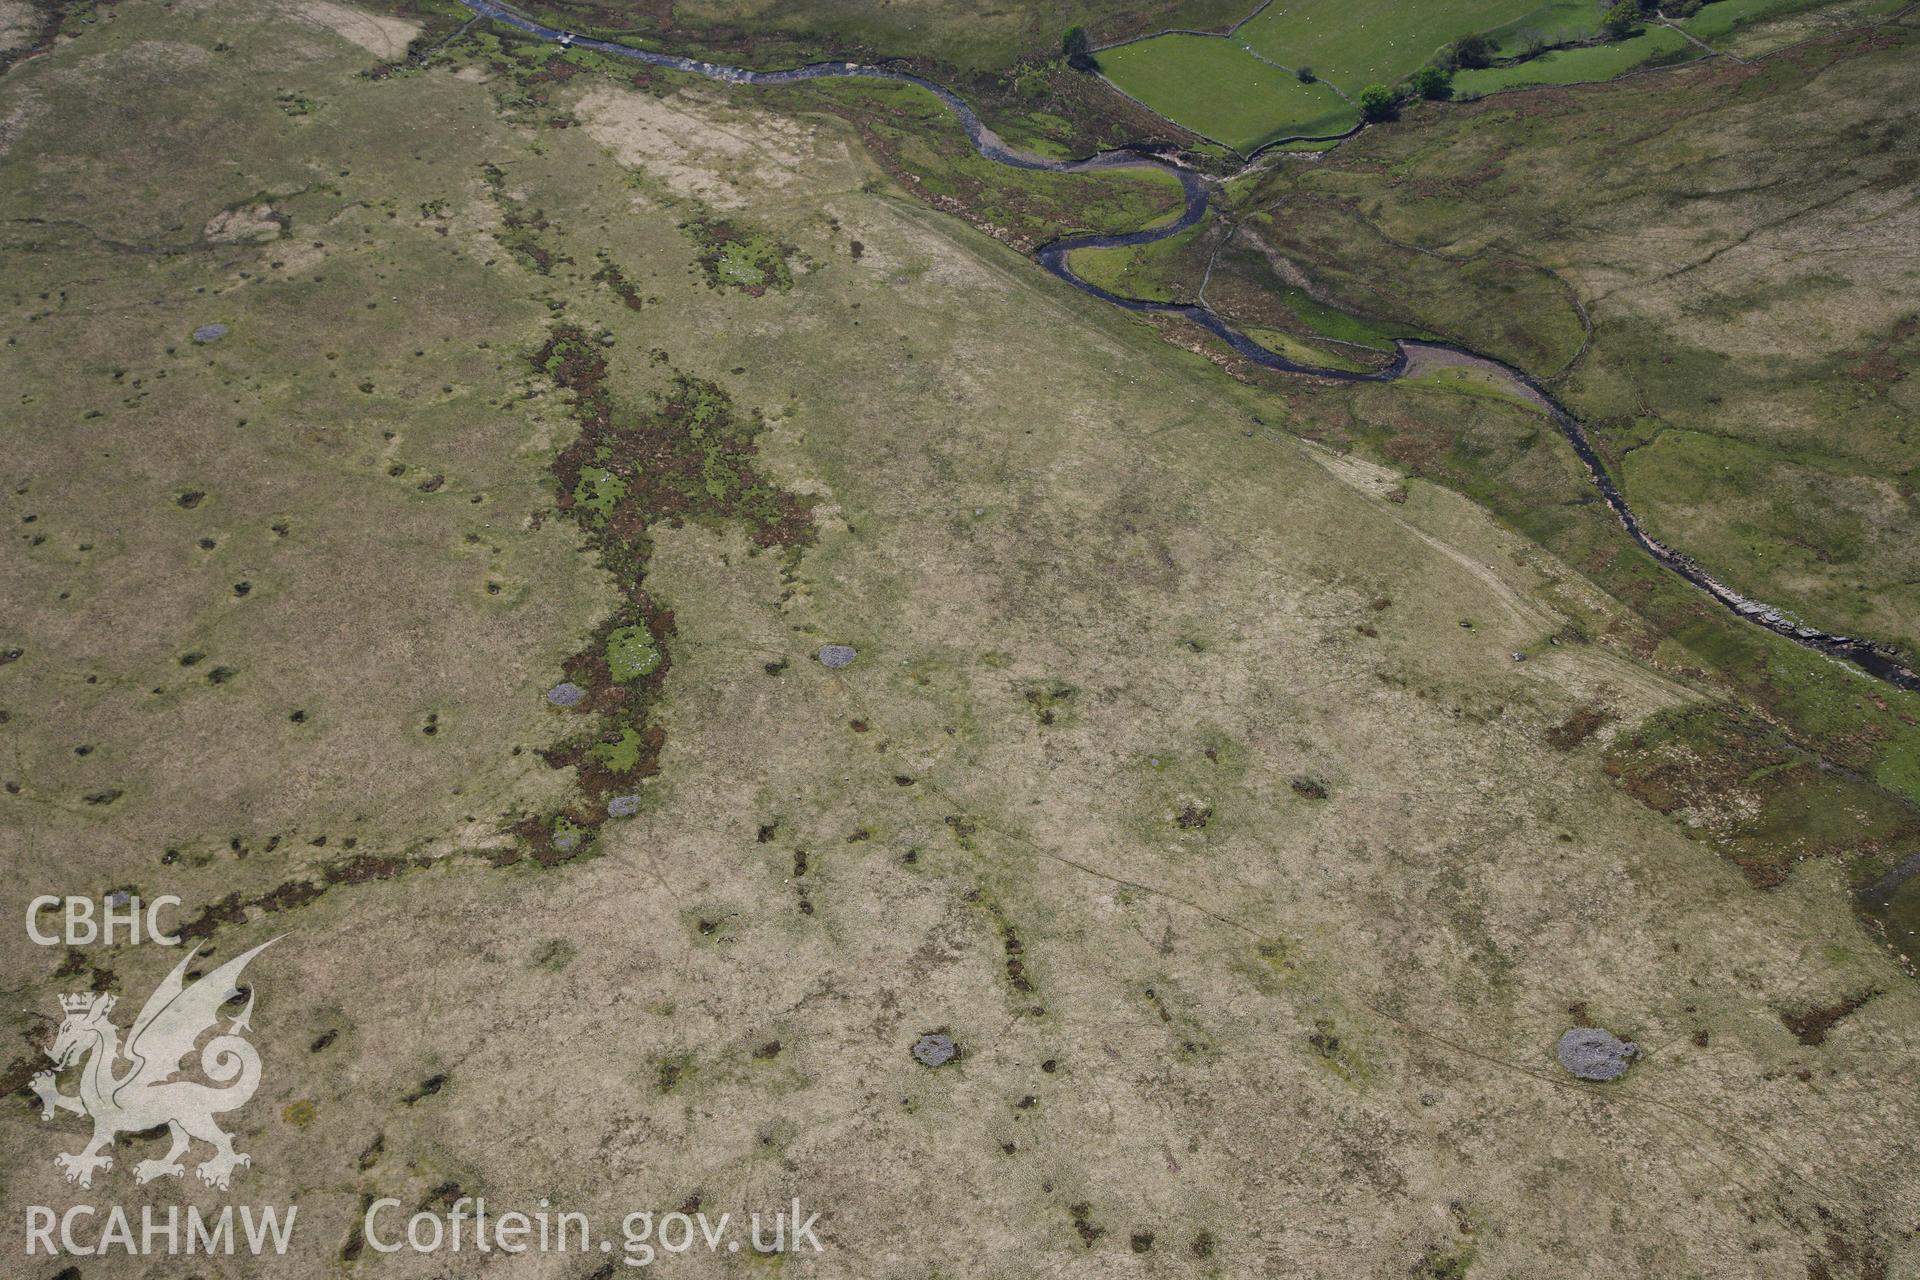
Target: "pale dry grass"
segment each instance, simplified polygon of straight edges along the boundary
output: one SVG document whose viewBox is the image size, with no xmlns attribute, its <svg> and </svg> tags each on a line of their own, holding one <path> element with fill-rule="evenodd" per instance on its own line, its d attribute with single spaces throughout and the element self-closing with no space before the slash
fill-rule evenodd
<svg viewBox="0 0 1920 1280">
<path fill-rule="evenodd" d="M 0 0 L 0 52 L 23 47 L 31 40 L 38 25 L 35 7 L 29 0 Z"/>
<path fill-rule="evenodd" d="M 786 122 L 764 113 L 714 107 L 704 94 L 674 94 L 667 98 L 597 86 L 580 95 L 577 108 L 588 134 L 611 150 L 623 163 L 644 170 L 678 196 L 696 198 L 719 207 L 739 208 L 749 203 L 750 192 L 785 186 L 799 179 L 802 133 Z"/>
<path fill-rule="evenodd" d="M 402 57 L 409 43 L 420 34 L 421 25 L 403 18 L 375 13 L 325 0 L 298 0 L 287 9 L 296 19 L 328 30 L 378 58 L 390 60 Z"/>
</svg>

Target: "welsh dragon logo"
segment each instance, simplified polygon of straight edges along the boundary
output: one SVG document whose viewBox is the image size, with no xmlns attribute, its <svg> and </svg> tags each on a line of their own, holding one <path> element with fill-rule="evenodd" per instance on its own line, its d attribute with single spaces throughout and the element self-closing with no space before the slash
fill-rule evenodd
<svg viewBox="0 0 1920 1280">
<path fill-rule="evenodd" d="M 240 973 L 271 941 L 232 959 L 189 986 L 184 975 L 200 948 L 195 948 L 152 993 L 134 1021 L 122 1050 L 119 1029 L 108 1018 L 117 1000 L 112 995 L 85 993 L 60 997 L 65 1018 L 48 1053 L 57 1066 L 34 1077 L 31 1085 L 41 1101 L 43 1121 L 64 1110 L 93 1119 L 93 1137 L 80 1152 L 55 1156 L 67 1182 L 90 1188 L 95 1170 L 111 1170 L 114 1158 L 105 1152 L 120 1134 L 168 1126 L 172 1145 L 163 1159 L 140 1161 L 133 1170 L 137 1184 L 185 1172 L 181 1160 L 195 1138 L 212 1146 L 215 1153 L 195 1167 L 197 1177 L 211 1187 L 226 1191 L 237 1168 L 250 1164 L 250 1157 L 234 1150 L 231 1137 L 212 1118 L 241 1107 L 254 1095 L 262 1076 L 259 1054 L 245 1038 L 254 1002 L 252 993 L 225 1033 L 210 1038 L 198 1054 L 200 1071 L 212 1084 L 175 1077 L 203 1034 L 218 1024 L 220 1007 L 236 996 Z M 77 1095 L 60 1094 L 55 1074 L 84 1059 Z"/>
</svg>

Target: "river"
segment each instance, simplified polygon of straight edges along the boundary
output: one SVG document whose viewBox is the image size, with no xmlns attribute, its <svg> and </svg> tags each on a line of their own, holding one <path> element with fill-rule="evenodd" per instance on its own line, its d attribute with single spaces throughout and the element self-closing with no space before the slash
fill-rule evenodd
<svg viewBox="0 0 1920 1280">
<path fill-rule="evenodd" d="M 544 40 L 732 84 L 775 86 L 833 77 L 877 79 L 913 84 L 935 95 L 957 119 L 980 155 L 1013 168 L 1070 173 L 1125 167 L 1151 167 L 1171 174 L 1181 183 L 1186 205 L 1179 220 L 1150 229 L 1115 235 L 1092 235 L 1058 240 L 1036 250 L 1035 257 L 1046 270 L 1085 293 L 1128 311 L 1178 316 L 1212 333 L 1244 359 L 1280 372 L 1344 382 L 1396 380 L 1418 365 L 1435 359 L 1488 372 L 1546 413 L 1577 454 L 1595 486 L 1632 540 L 1659 563 L 1697 587 L 1736 616 L 1805 647 L 1845 661 L 1868 674 L 1904 690 L 1920 692 L 1920 676 L 1873 643 L 1804 626 L 1778 608 L 1748 598 L 1711 576 L 1693 560 L 1650 537 L 1612 478 L 1580 422 L 1537 381 L 1518 369 L 1454 344 L 1400 339 L 1393 362 L 1381 370 L 1358 372 L 1304 365 L 1271 351 L 1238 330 L 1204 304 L 1155 302 L 1113 294 L 1075 275 L 1068 263 L 1074 250 L 1139 246 L 1175 235 L 1197 224 L 1209 207 L 1208 185 L 1196 171 L 1142 150 L 1121 148 L 1076 161 L 1057 161 L 1020 152 L 993 133 L 965 101 L 940 84 L 900 69 L 847 62 L 824 62 L 785 70 L 758 71 L 646 50 L 616 42 L 571 34 L 533 21 L 491 0 L 460 0 L 469 10 Z"/>
</svg>

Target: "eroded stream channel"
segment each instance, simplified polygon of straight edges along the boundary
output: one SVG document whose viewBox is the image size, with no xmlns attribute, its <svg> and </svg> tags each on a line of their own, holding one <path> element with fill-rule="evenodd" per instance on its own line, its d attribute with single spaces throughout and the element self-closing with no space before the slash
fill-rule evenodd
<svg viewBox="0 0 1920 1280">
<path fill-rule="evenodd" d="M 1245 359 L 1271 370 L 1343 382 L 1394 381 L 1423 364 L 1442 363 L 1473 368 L 1493 377 L 1548 416 L 1571 445 L 1601 495 L 1634 542 L 1663 566 L 1690 582 L 1739 617 L 1805 647 L 1845 661 L 1872 676 L 1905 690 L 1920 692 L 1920 676 L 1873 643 L 1804 626 L 1777 608 L 1748 598 L 1715 579 L 1690 558 L 1651 538 L 1618 488 L 1579 421 L 1534 379 L 1508 365 L 1449 343 L 1397 340 L 1395 360 L 1381 370 L 1358 372 L 1295 363 L 1257 343 L 1203 304 L 1156 302 L 1116 295 L 1077 276 L 1067 263 L 1074 250 L 1133 247 L 1159 241 L 1193 227 L 1209 209 L 1209 191 L 1197 172 L 1144 150 L 1118 149 L 1077 161 L 1055 161 L 1015 151 L 987 127 L 969 105 L 944 86 L 900 69 L 846 62 L 827 62 L 782 70 L 758 71 L 641 49 L 621 43 L 571 34 L 533 21 L 491 0 L 460 0 L 469 10 L 546 41 L 734 84 L 775 86 L 834 77 L 877 79 L 913 84 L 933 94 L 952 112 L 981 156 L 1013 168 L 1071 173 L 1118 167 L 1154 168 L 1177 178 L 1186 196 L 1181 218 L 1151 229 L 1115 235 L 1091 235 L 1054 241 L 1036 251 L 1036 259 L 1051 273 L 1084 292 L 1130 312 L 1177 316 L 1209 331 Z"/>
</svg>

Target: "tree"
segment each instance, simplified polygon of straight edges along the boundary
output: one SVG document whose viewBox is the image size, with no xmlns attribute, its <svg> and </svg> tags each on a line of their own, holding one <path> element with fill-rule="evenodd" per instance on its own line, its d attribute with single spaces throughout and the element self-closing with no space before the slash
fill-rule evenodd
<svg viewBox="0 0 1920 1280">
<path fill-rule="evenodd" d="M 1452 73 L 1444 68 L 1430 64 L 1419 69 L 1411 78 L 1411 89 L 1421 97 L 1428 100 L 1443 101 L 1452 97 Z"/>
<path fill-rule="evenodd" d="M 1097 71 L 1098 65 L 1092 54 L 1088 35 L 1084 27 L 1076 25 L 1066 31 L 1062 40 L 1062 51 L 1069 65 L 1079 71 L 1088 72 Z"/>
<path fill-rule="evenodd" d="M 1602 24 L 1605 30 L 1616 39 L 1623 39 L 1630 35 L 1637 27 L 1641 16 L 1637 0 L 1620 0 L 1604 16 Z"/>
<path fill-rule="evenodd" d="M 1359 103 L 1363 118 L 1370 122 L 1388 121 L 1397 118 L 1397 102 L 1392 92 L 1384 85 L 1374 84 L 1366 87 L 1362 92 Z"/>
<path fill-rule="evenodd" d="M 1311 67 L 1302 65 L 1295 73 L 1299 81 L 1306 84 L 1310 84 L 1315 82 L 1316 78 L 1315 74 Z"/>
<path fill-rule="evenodd" d="M 1466 69 L 1478 69 L 1490 66 L 1496 48 L 1487 36 L 1476 33 L 1460 37 L 1453 46 L 1451 60 L 1456 67 Z"/>
</svg>

